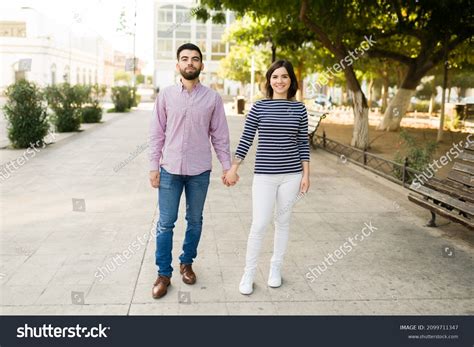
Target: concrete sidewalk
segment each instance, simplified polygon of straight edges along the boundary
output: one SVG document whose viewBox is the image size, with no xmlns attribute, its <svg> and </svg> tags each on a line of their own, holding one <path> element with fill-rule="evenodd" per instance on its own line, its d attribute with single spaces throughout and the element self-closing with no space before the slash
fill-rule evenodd
<svg viewBox="0 0 474 347">
<path fill-rule="evenodd" d="M 154 261 L 155 241 L 150 235 L 156 215 L 157 192 L 149 187 L 147 151 L 141 152 L 147 140 L 150 107 L 116 117 L 111 121 L 68 138 L 44 149 L 0 184 L 1 234 L 0 266 L 1 314 L 87 314 L 98 315 L 227 314 L 356 315 L 379 314 L 474 314 L 473 235 L 461 226 L 450 224 L 434 229 L 423 227 L 429 213 L 408 202 L 405 191 L 391 183 L 320 150 L 312 151 L 310 193 L 296 204 L 289 246 L 283 271 L 283 286 L 277 289 L 268 288 L 266 284 L 274 230 L 268 228 L 254 293 L 247 297 L 238 293 L 238 285 L 244 265 L 246 239 L 251 221 L 251 193 L 253 150 L 243 165 L 239 184 L 230 189 L 220 183 L 221 166 L 215 159 L 204 219 L 205 225 L 195 266 L 199 281 L 193 286 L 185 285 L 176 270 L 184 231 L 184 198 L 175 232 L 174 255 L 174 276 L 167 296 L 159 300 L 152 300 L 151 288 L 156 276 Z M 243 125 L 243 117 L 228 116 L 234 151 Z M 372 226 L 372 232 L 341 257 L 339 251 L 349 238 L 366 233 L 365 224 Z M 0 150 L 1 164 L 21 155 L 22 151 Z M 313 282 L 308 271 L 318 265 L 323 269 Z M 340 256 L 324 269 L 325 256 Z"/>
</svg>

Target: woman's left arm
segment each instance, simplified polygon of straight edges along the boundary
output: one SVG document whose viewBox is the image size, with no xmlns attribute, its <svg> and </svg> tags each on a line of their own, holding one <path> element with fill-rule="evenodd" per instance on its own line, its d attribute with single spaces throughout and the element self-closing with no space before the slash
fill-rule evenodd
<svg viewBox="0 0 474 347">
<path fill-rule="evenodd" d="M 304 194 L 307 193 L 308 190 L 310 186 L 309 169 L 309 162 L 307 161 L 303 161 L 302 163 L 303 169 L 303 173 L 300 186 L 300 192 Z"/>
<path fill-rule="evenodd" d="M 305 194 L 308 190 L 310 185 L 309 172 L 309 166 L 310 154 L 308 136 L 308 117 L 306 107 L 302 104 L 302 114 L 299 126 L 298 133 L 298 146 L 302 163 L 303 170 L 303 174 L 300 187 L 300 192 Z"/>
</svg>

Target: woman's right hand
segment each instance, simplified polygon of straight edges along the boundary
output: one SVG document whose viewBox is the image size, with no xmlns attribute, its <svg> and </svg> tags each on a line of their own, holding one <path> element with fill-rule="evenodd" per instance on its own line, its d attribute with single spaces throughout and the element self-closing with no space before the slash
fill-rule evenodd
<svg viewBox="0 0 474 347">
<path fill-rule="evenodd" d="M 228 186 L 232 186 L 236 184 L 238 182 L 239 178 L 239 177 L 236 171 L 231 169 L 226 174 L 224 178 L 224 183 Z"/>
</svg>

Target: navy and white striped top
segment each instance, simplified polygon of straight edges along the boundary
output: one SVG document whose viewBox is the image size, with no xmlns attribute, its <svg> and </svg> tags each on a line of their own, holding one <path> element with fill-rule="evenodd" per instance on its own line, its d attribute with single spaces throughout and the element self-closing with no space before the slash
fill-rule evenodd
<svg viewBox="0 0 474 347">
<path fill-rule="evenodd" d="M 259 174 L 275 174 L 294 173 L 302 171 L 302 161 L 309 161 L 308 120 L 306 108 L 303 103 L 281 99 L 265 99 L 256 102 L 252 107 L 247 117 L 242 135 L 235 156 L 243 160 L 247 154 L 249 149 L 252 145 L 255 135 L 258 129 L 258 143 L 257 147 L 255 168 L 254 173 Z"/>
</svg>

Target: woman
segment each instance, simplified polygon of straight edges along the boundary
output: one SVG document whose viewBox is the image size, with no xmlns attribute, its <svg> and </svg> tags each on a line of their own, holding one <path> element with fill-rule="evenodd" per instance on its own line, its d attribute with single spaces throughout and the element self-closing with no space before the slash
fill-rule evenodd
<svg viewBox="0 0 474 347">
<path fill-rule="evenodd" d="M 303 103 L 294 101 L 294 97 L 298 88 L 298 83 L 291 63 L 285 60 L 279 60 L 272 64 L 266 74 L 266 82 L 267 98 L 256 102 L 251 109 L 246 120 L 244 129 L 231 168 L 226 174 L 224 178 L 226 185 L 234 185 L 238 179 L 237 171 L 253 142 L 257 129 L 259 134 L 252 190 L 253 210 L 253 219 L 248 239 L 245 270 L 238 289 L 242 294 L 249 295 L 253 290 L 253 283 L 257 267 L 258 258 L 265 230 L 270 222 L 275 206 L 275 219 L 274 250 L 271 262 L 268 285 L 275 288 L 281 285 L 281 268 L 288 241 L 290 219 L 292 206 L 298 199 L 300 195 L 307 192 L 310 184 L 309 179 L 309 145 L 307 133 L 308 123 L 306 108 Z"/>
</svg>

